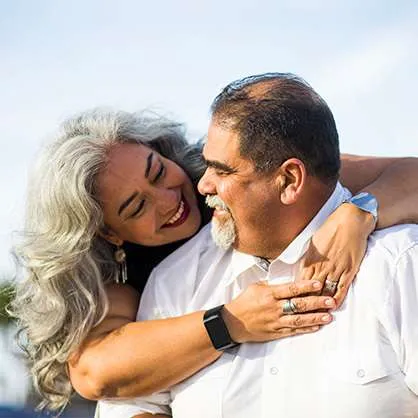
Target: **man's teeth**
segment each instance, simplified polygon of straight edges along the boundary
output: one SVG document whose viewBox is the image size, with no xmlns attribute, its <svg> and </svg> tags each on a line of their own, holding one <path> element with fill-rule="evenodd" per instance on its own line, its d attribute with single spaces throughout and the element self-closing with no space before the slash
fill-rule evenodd
<svg viewBox="0 0 418 418">
<path fill-rule="evenodd" d="M 185 202 L 181 201 L 179 207 L 179 208 L 175 215 L 171 218 L 170 219 L 166 224 L 170 225 L 171 224 L 175 223 L 182 215 L 184 211 L 184 203 Z"/>
</svg>

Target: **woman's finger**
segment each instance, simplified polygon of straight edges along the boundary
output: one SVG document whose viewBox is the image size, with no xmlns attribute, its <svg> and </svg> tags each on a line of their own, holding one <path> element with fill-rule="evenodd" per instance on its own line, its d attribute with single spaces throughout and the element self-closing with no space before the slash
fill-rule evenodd
<svg viewBox="0 0 418 418">
<path fill-rule="evenodd" d="M 298 328 L 282 328 L 280 329 L 276 332 L 271 334 L 271 339 L 277 339 L 300 334 L 312 333 L 318 331 L 321 327 L 317 325 L 315 326 L 306 327 Z"/>
<path fill-rule="evenodd" d="M 346 272 L 348 273 L 343 273 L 340 278 L 334 298 L 336 303 L 336 308 L 340 307 L 346 296 L 349 288 L 351 284 L 355 278 L 356 274 L 355 272 Z"/>
<path fill-rule="evenodd" d="M 322 290 L 321 295 L 326 296 L 334 296 L 337 290 L 338 285 L 339 281 L 339 276 L 337 277 L 329 275 L 325 278 L 324 284 Z"/>
<path fill-rule="evenodd" d="M 282 315 L 277 322 L 275 332 L 282 328 L 299 328 L 315 326 L 327 324 L 332 321 L 332 315 L 323 311 L 322 313 L 312 313 L 289 315 Z"/>
<path fill-rule="evenodd" d="M 314 292 L 316 292 L 321 289 L 322 286 L 320 282 L 316 281 L 306 280 L 301 280 L 301 281 L 282 284 L 276 285 L 270 285 L 271 290 L 275 299 L 286 299 Z"/>
<path fill-rule="evenodd" d="M 300 313 L 311 312 L 323 309 L 333 309 L 336 307 L 336 303 L 332 297 L 316 296 L 307 296 L 305 297 L 297 297 L 290 299 L 294 309 L 294 313 Z M 285 304 L 289 299 L 284 299 L 279 302 L 279 304 L 282 314 L 286 314 L 283 311 Z"/>
</svg>

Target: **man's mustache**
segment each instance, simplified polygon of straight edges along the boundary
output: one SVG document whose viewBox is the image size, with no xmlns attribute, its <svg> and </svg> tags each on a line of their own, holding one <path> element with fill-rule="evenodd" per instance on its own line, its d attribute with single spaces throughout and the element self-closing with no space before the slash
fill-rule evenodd
<svg viewBox="0 0 418 418">
<path fill-rule="evenodd" d="M 223 210 L 230 212 L 229 208 L 228 207 L 222 199 L 217 195 L 210 195 L 206 196 L 206 203 L 209 207 L 213 208 L 217 207 Z"/>
</svg>

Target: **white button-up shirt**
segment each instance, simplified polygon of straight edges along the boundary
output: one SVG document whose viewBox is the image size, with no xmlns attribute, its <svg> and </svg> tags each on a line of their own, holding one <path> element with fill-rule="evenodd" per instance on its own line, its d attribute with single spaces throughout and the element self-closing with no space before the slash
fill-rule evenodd
<svg viewBox="0 0 418 418">
<path fill-rule="evenodd" d="M 342 307 L 334 313 L 336 319 L 316 333 L 296 336 L 266 343 L 248 343 L 224 353 L 218 360 L 169 390 L 150 397 L 133 399 L 129 402 L 109 401 L 99 403 L 100 418 L 127 418 L 142 412 L 165 413 L 178 418 L 276 418 L 336 418 L 369 418 L 418 417 L 418 226 L 403 225 L 376 232 L 370 238 L 367 252 L 355 281 Z M 269 265 L 264 265 L 260 259 L 232 250 L 226 251 L 216 247 L 210 236 L 210 226 L 206 227 L 195 237 L 161 263 L 152 273 L 142 298 L 137 319 L 142 320 L 178 316 L 197 310 L 208 309 L 231 300 L 251 283 L 262 279 L 275 284 L 294 280 L 298 265 L 313 234 L 342 201 L 349 196 L 349 192 L 338 184 L 333 194 L 307 227 L 298 235 L 281 255 Z"/>
</svg>

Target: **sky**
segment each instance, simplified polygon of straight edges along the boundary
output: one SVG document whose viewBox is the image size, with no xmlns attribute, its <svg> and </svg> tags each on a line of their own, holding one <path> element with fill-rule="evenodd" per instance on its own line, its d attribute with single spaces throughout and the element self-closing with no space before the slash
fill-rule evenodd
<svg viewBox="0 0 418 418">
<path fill-rule="evenodd" d="M 418 127 L 416 123 L 418 88 L 418 4 L 414 1 L 356 0 L 240 0 L 185 1 L 83 0 L 60 1 L 52 0 L 0 0 L 0 187 L 2 198 L 0 209 L 0 277 L 12 275 L 14 267 L 8 252 L 17 231 L 22 229 L 26 184 L 30 168 L 42 144 L 50 138 L 60 121 L 77 112 L 97 106 L 106 106 L 131 111 L 149 108 L 162 112 L 187 124 L 191 141 L 205 134 L 210 103 L 223 86 L 240 77 L 269 71 L 292 72 L 304 77 L 325 99 L 333 111 L 338 126 L 342 152 L 367 155 L 418 156 Z"/>
</svg>

